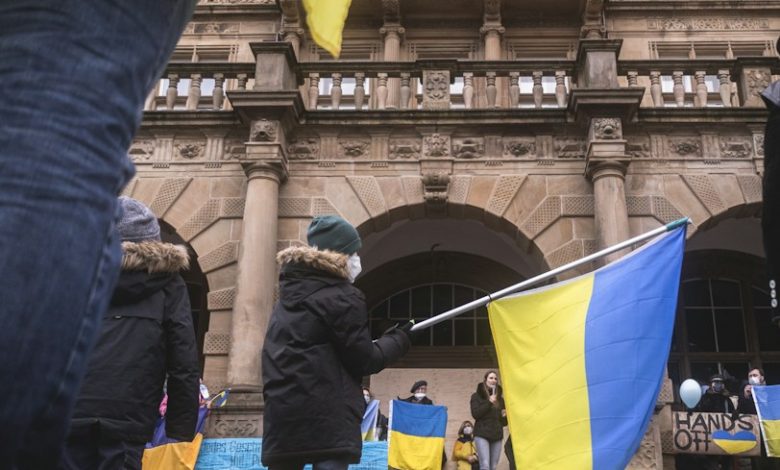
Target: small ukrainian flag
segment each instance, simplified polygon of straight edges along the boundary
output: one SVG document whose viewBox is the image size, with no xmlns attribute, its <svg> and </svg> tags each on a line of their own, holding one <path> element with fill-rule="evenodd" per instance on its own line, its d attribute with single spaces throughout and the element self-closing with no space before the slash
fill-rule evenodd
<svg viewBox="0 0 780 470">
<path fill-rule="evenodd" d="M 768 456 L 773 457 L 780 457 L 780 385 L 766 386 L 760 386 L 756 385 L 752 387 L 752 393 L 763 434 L 764 442 Z"/>
<path fill-rule="evenodd" d="M 441 470 L 447 419 L 447 408 L 442 406 L 413 404 L 393 399 L 390 403 L 390 411 L 388 453 L 388 466 L 403 470 Z"/>
</svg>

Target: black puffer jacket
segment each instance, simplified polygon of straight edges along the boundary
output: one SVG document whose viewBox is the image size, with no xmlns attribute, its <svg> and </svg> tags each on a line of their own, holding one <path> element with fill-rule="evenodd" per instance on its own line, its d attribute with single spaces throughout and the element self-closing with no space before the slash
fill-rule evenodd
<svg viewBox="0 0 780 470">
<path fill-rule="evenodd" d="M 494 406 L 489 400 L 487 390 L 485 384 L 481 382 L 477 386 L 476 392 L 471 397 L 470 403 L 472 416 L 475 420 L 474 427 L 474 437 L 481 437 L 490 441 L 494 441 L 503 439 L 503 427 L 507 425 L 507 418 L 502 416 L 502 411 L 505 407 L 501 385 L 497 385 L 497 406 Z"/>
<path fill-rule="evenodd" d="M 179 440 L 193 440 L 198 411 L 199 371 L 195 336 L 186 284 L 177 272 L 188 267 L 188 256 L 185 247 L 153 241 L 138 243 L 126 242 L 122 244 L 123 254 L 122 271 L 109 308 L 103 319 L 100 332 L 75 408 L 71 426 L 73 430 L 99 422 L 103 435 L 132 442 L 147 442 L 151 438 L 158 415 L 158 407 L 163 395 L 163 385 L 168 374 L 168 400 L 166 431 L 168 437 Z"/>
<path fill-rule="evenodd" d="M 368 317 L 363 294 L 347 281 L 347 255 L 304 247 L 292 247 L 279 253 L 278 259 L 283 265 L 280 277 L 280 299 L 272 313 L 262 351 L 263 392 L 265 404 L 262 461 L 266 466 L 282 463 L 312 462 L 336 458 L 348 459 L 353 463 L 359 461 L 362 449 L 360 425 L 365 405 L 361 387 L 361 377 L 380 371 L 404 355 L 410 345 L 407 334 L 394 329 L 372 343 L 367 324 Z"/>
</svg>

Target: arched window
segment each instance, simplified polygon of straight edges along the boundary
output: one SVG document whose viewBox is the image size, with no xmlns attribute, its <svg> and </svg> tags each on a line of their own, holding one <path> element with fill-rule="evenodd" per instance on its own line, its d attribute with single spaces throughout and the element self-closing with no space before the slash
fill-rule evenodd
<svg viewBox="0 0 780 470">
<path fill-rule="evenodd" d="M 405 289 L 380 302 L 370 310 L 369 321 L 373 338 L 378 337 L 390 325 L 411 320 L 421 321 L 452 308 L 460 306 L 486 295 L 485 291 L 469 286 L 453 283 L 431 283 Z M 413 341 L 414 346 L 492 346 L 492 338 L 486 308 L 480 307 L 438 324 L 414 336 Z"/>
</svg>

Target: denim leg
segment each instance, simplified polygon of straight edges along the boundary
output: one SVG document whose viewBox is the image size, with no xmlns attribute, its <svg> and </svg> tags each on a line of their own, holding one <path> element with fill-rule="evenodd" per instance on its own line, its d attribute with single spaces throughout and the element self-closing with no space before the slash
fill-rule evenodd
<svg viewBox="0 0 780 470">
<path fill-rule="evenodd" d="M 89 352 L 118 274 L 121 255 L 114 231 L 118 192 L 132 175 L 133 169 L 126 155 L 133 136 L 139 126 L 144 99 L 160 73 L 194 7 L 195 0 L 0 0 L 0 225 L 0 267 L 4 275 L 0 287 L 0 375 L 4 397 L 0 405 L 0 462 L 11 467 L 45 469 L 56 463 Z"/>
<path fill-rule="evenodd" d="M 489 470 L 490 466 L 490 441 L 484 438 L 477 436 L 474 440 L 478 458 L 480 470 Z"/>
<path fill-rule="evenodd" d="M 496 470 L 499 460 L 501 456 L 502 446 L 502 440 L 497 440 L 495 441 L 490 441 L 490 470 Z"/>
</svg>

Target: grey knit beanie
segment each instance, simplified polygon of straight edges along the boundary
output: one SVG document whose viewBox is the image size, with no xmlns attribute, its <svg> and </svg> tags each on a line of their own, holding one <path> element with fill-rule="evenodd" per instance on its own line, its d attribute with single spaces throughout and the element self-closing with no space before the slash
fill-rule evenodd
<svg viewBox="0 0 780 470">
<path fill-rule="evenodd" d="M 358 231 L 348 222 L 339 216 L 329 215 L 315 217 L 308 228 L 307 237 L 308 244 L 320 250 L 328 250 L 350 255 L 354 254 L 361 248 L 362 244 Z"/>
<path fill-rule="evenodd" d="M 123 241 L 139 242 L 150 240 L 160 240 L 160 227 L 156 217 L 149 208 L 139 201 L 125 196 L 120 196 L 119 201 L 122 212 L 121 219 L 117 225 L 117 229 Z"/>
</svg>

